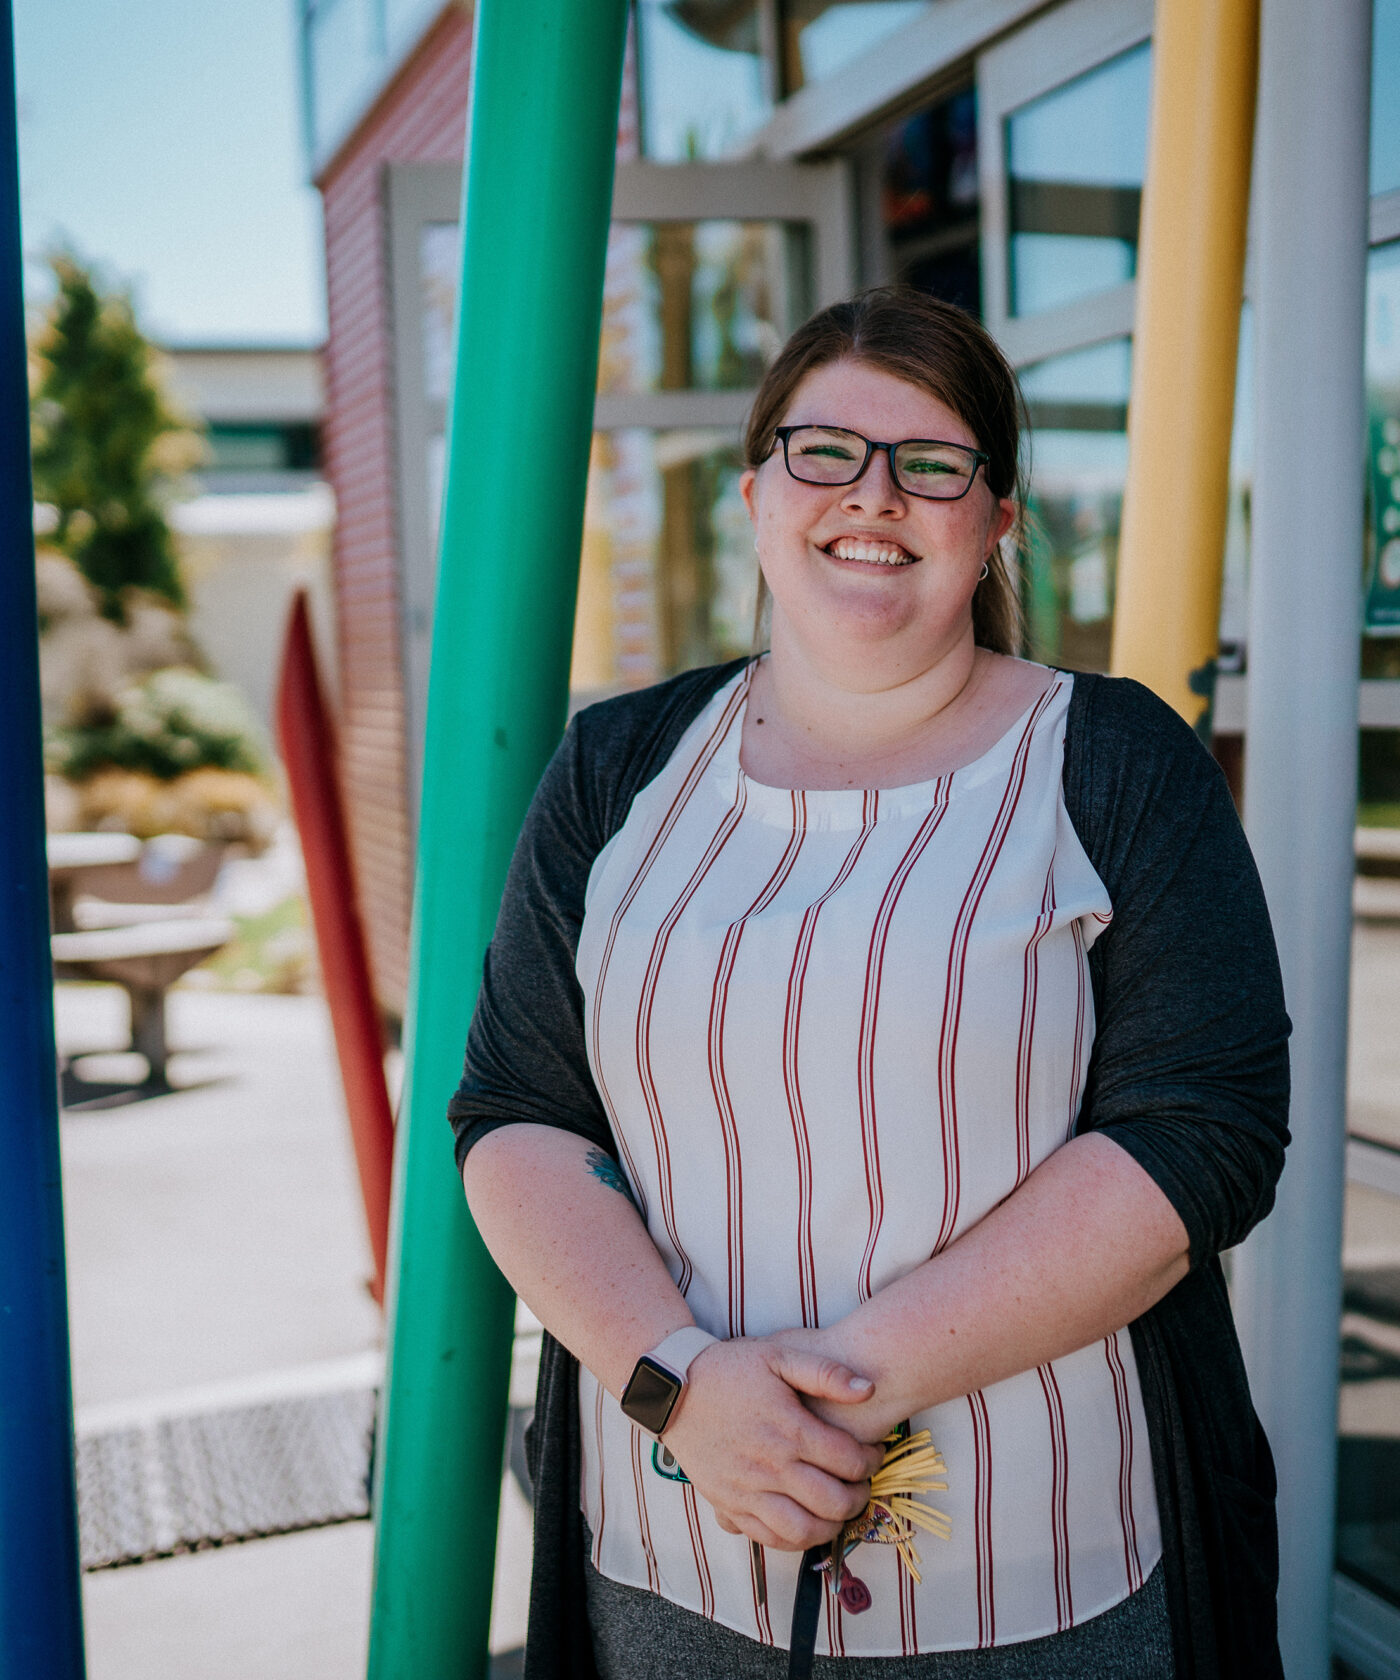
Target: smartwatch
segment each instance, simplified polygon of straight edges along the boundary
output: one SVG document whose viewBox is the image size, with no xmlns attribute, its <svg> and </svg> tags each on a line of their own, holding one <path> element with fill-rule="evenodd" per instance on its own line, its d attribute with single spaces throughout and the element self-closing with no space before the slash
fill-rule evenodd
<svg viewBox="0 0 1400 1680">
<path fill-rule="evenodd" d="M 695 1325 L 673 1332 L 652 1350 L 638 1359 L 620 1401 L 623 1414 L 654 1438 L 659 1438 L 667 1426 L 685 1387 L 689 1367 L 699 1353 L 719 1339 Z"/>
</svg>

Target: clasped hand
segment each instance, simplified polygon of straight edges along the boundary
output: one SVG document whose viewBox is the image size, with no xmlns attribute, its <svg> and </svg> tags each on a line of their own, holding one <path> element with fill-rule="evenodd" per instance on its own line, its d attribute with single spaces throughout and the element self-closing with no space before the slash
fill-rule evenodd
<svg viewBox="0 0 1400 1680">
<path fill-rule="evenodd" d="M 720 1527 L 776 1549 L 799 1551 L 835 1538 L 844 1522 L 864 1509 L 870 1495 L 869 1480 L 884 1456 L 880 1446 L 866 1444 L 807 1408 L 804 1395 L 820 1405 L 825 1414 L 870 1400 L 873 1385 L 837 1360 L 771 1338 L 742 1338 L 711 1345 L 691 1364 L 686 1390 L 663 1437 L 697 1490 L 714 1508 Z"/>
</svg>

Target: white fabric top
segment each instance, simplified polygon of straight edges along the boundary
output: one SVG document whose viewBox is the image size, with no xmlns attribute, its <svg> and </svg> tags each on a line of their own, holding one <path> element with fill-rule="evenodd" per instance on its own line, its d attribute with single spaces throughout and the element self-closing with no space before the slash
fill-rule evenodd
<svg viewBox="0 0 1400 1680">
<path fill-rule="evenodd" d="M 1063 807 L 1061 774 L 1070 678 L 1064 676 L 975 764 L 925 783 L 880 791 L 788 791 L 750 781 L 738 759 L 752 664 L 711 700 L 593 865 L 577 957 L 592 1070 L 647 1227 L 701 1326 L 724 1338 L 834 1322 L 976 1224 L 1073 1132 L 1095 1029 L 1086 951 L 1113 911 Z M 953 1519 L 952 1540 L 919 1535 L 923 1582 L 915 1586 L 890 1545 L 860 1545 L 846 1561 L 874 1602 L 854 1615 L 826 1591 L 818 1651 L 876 1657 L 1011 1643 L 1059 1631 L 1107 1610 L 1143 1583 L 1161 1552 L 1148 1442 L 1132 1345 L 1126 1330 L 1049 1365 L 916 1415 L 947 1459 L 949 1492 L 928 1498 Z M 582 1496 L 598 1569 L 768 1643 L 786 1645 L 799 1555 L 766 1550 L 760 1570 L 747 1540 L 721 1532 L 703 1498 L 654 1469 L 651 1444 L 586 1369 L 581 1371 Z"/>
</svg>

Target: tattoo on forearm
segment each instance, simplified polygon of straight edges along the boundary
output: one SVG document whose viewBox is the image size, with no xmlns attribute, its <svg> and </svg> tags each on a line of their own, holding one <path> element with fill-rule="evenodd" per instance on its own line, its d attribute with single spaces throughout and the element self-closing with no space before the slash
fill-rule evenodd
<svg viewBox="0 0 1400 1680">
<path fill-rule="evenodd" d="M 605 1185 L 623 1195 L 630 1201 L 634 1200 L 630 1187 L 618 1163 L 601 1149 L 594 1146 L 587 1154 L 586 1163 L 591 1174 Z"/>
</svg>

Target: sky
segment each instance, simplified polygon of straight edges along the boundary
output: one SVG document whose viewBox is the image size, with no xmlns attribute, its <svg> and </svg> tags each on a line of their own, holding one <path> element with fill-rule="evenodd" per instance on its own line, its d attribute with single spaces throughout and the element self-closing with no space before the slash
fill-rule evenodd
<svg viewBox="0 0 1400 1680">
<path fill-rule="evenodd" d="M 295 0 L 14 0 L 23 228 L 28 296 L 38 302 L 46 289 L 42 253 L 62 243 L 98 266 L 109 281 L 131 287 L 142 328 L 163 344 L 319 343 L 325 332 L 319 197 L 306 180 L 297 80 Z"/>
</svg>

